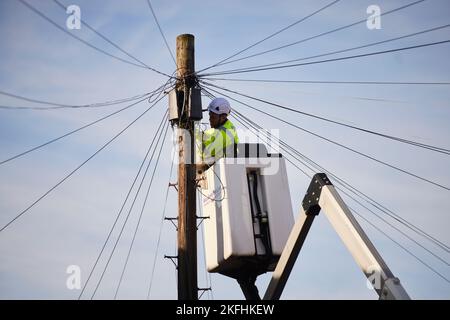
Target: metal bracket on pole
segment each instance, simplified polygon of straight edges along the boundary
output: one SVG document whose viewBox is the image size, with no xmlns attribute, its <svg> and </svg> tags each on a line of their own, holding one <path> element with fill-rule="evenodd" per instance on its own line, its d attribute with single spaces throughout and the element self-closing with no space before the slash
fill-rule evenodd
<svg viewBox="0 0 450 320">
<path fill-rule="evenodd" d="M 378 252 L 348 208 L 328 178 L 324 173 L 318 173 L 313 178 L 303 201 L 300 216 L 293 228 L 285 246 L 264 296 L 264 300 L 275 300 L 279 299 L 315 216 L 323 209 L 328 219 L 365 275 L 371 282 L 380 299 L 399 299 L 406 300 L 410 298 L 398 280 L 392 273 Z"/>
<path fill-rule="evenodd" d="M 210 217 L 208 216 L 197 216 L 195 217 L 201 221 L 197 224 L 197 230 L 198 228 L 202 223 L 205 219 L 210 219 Z"/>
<path fill-rule="evenodd" d="M 168 220 L 169 221 L 173 224 L 177 231 L 178 231 L 178 226 L 172 221 L 177 220 L 179 219 L 176 217 L 165 217 L 164 220 Z"/>
<path fill-rule="evenodd" d="M 177 263 L 175 263 L 174 259 L 178 259 L 178 256 L 172 256 L 164 255 L 165 260 L 166 259 L 170 259 L 175 266 L 178 271 L 178 267 Z"/>
<path fill-rule="evenodd" d="M 178 192 L 178 188 L 177 187 L 178 183 L 169 183 L 169 187 L 174 187 L 177 192 Z"/>
<path fill-rule="evenodd" d="M 197 288 L 199 289 L 197 290 L 202 292 L 198 298 L 200 300 L 203 295 L 206 291 L 210 291 L 212 290 L 211 287 L 207 287 L 209 288 Z"/>
</svg>

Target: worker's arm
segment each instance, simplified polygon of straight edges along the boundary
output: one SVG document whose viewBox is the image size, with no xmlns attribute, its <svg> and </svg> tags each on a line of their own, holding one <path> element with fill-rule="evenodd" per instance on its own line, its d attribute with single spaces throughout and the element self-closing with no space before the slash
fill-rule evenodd
<svg viewBox="0 0 450 320">
<path fill-rule="evenodd" d="M 210 164 L 214 163 L 215 161 L 223 156 L 224 144 L 225 143 L 223 135 L 221 131 L 217 129 L 207 129 L 205 133 L 202 146 L 202 158 L 203 162 Z"/>
<path fill-rule="evenodd" d="M 197 130 L 195 134 L 196 142 L 196 146 L 198 154 L 198 162 L 200 162 L 196 164 L 196 171 L 200 174 L 205 171 L 214 164 L 215 160 L 216 148 L 216 142 L 220 142 L 221 134 L 219 130 L 212 128 L 204 131 Z"/>
</svg>

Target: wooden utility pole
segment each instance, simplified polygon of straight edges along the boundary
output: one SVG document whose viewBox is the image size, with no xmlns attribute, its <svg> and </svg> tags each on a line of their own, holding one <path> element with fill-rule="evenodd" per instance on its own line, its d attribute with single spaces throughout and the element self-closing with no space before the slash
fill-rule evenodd
<svg viewBox="0 0 450 320">
<path fill-rule="evenodd" d="M 178 174 L 178 289 L 178 300 L 198 300 L 197 274 L 197 239 L 196 235 L 197 229 L 196 222 L 196 191 L 195 174 L 194 121 L 187 116 L 190 107 L 189 98 L 190 89 L 194 87 L 195 83 L 195 78 L 194 73 L 195 69 L 194 52 L 194 36 L 189 34 L 185 34 L 177 36 L 177 48 L 176 52 L 177 60 L 177 73 L 178 77 L 177 90 L 184 92 L 183 99 L 183 105 L 179 107 L 181 108 L 178 132 L 179 157 Z"/>
</svg>

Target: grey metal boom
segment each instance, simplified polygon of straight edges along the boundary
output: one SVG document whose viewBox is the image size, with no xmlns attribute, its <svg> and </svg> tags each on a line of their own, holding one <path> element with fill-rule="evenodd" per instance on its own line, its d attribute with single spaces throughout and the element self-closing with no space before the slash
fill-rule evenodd
<svg viewBox="0 0 450 320">
<path fill-rule="evenodd" d="M 395 277 L 340 196 L 328 178 L 324 173 L 318 173 L 313 178 L 303 201 L 300 214 L 291 232 L 281 256 L 273 273 L 272 278 L 263 299 L 268 300 L 278 300 L 281 296 L 282 292 L 315 217 L 323 209 L 328 219 L 363 272 L 366 276 L 381 299 L 397 300 L 409 300 L 410 298 L 400 283 L 399 279 Z"/>
</svg>

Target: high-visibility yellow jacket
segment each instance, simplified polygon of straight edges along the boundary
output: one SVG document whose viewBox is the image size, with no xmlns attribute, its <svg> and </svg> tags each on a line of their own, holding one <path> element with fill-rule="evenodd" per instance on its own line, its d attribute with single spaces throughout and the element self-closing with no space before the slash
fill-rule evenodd
<svg viewBox="0 0 450 320">
<path fill-rule="evenodd" d="M 233 152 L 235 146 L 239 141 L 236 129 L 230 120 L 227 120 L 223 125 L 217 128 L 211 128 L 203 132 L 201 136 L 201 153 L 200 153 L 202 162 L 210 164 L 216 161 L 222 157 L 229 152 Z"/>
</svg>

